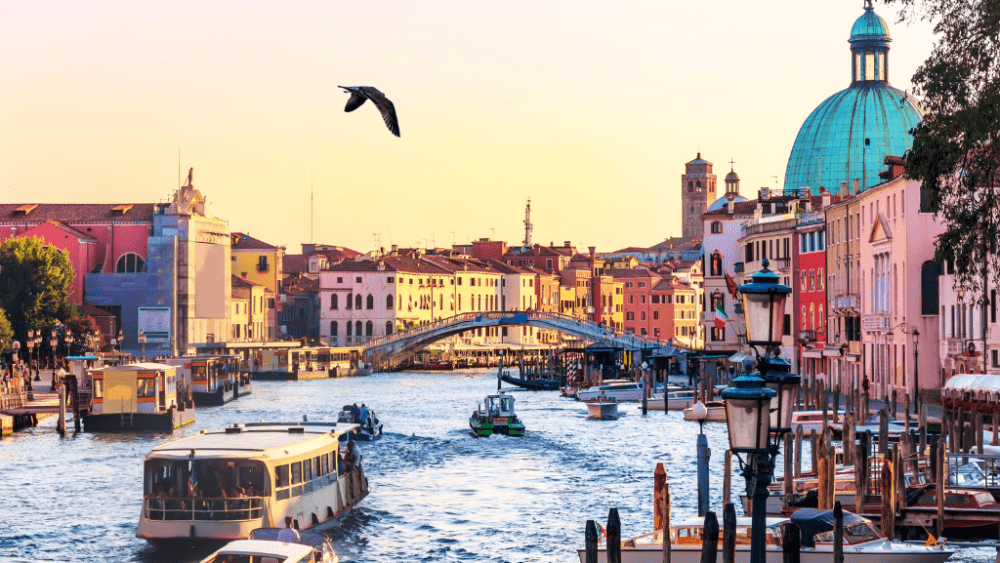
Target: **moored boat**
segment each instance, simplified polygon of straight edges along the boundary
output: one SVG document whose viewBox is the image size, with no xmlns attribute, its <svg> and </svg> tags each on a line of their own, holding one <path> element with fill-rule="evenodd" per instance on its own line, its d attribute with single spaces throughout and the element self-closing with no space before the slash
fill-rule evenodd
<svg viewBox="0 0 1000 563">
<path fill-rule="evenodd" d="M 195 421 L 194 405 L 177 396 L 177 369 L 173 366 L 149 362 L 117 366 L 108 366 L 91 371 L 93 390 L 91 411 L 81 419 L 86 432 L 108 432 L 142 430 L 170 431 Z"/>
<path fill-rule="evenodd" d="M 178 542 L 227 541 L 247 538 L 253 529 L 282 525 L 286 516 L 292 517 L 297 528 L 305 529 L 331 521 L 353 508 L 369 491 L 362 465 L 341 467 L 338 457 L 341 442 L 357 425 L 302 422 L 298 423 L 258 423 L 236 424 L 219 431 L 201 433 L 157 446 L 146 457 L 144 464 L 144 497 L 136 536 L 157 544 L 174 545 Z"/>
<path fill-rule="evenodd" d="M 725 406 L 724 401 L 709 401 L 703 404 L 707 410 L 707 416 L 704 421 L 726 422 Z M 685 420 L 696 421 L 698 419 L 694 417 L 693 406 L 683 409 L 683 416 Z"/>
<path fill-rule="evenodd" d="M 844 511 L 843 563 L 939 563 L 949 558 L 955 550 L 939 545 L 930 546 L 890 542 L 875 529 L 870 520 Z M 801 530 L 800 562 L 805 563 L 827 563 L 833 555 L 833 510 L 800 509 L 789 519 L 768 518 L 766 532 L 766 563 L 779 563 L 783 562 L 782 540 L 787 523 L 795 523 Z M 669 537 L 671 544 L 671 561 L 675 563 L 699 563 L 702 559 L 703 529 L 704 519 L 693 519 L 671 526 Z M 663 559 L 663 531 L 655 531 L 622 542 L 621 563 L 660 563 Z M 751 518 L 738 518 L 736 525 L 735 563 L 749 563 L 750 557 Z M 607 546 L 602 543 L 598 545 L 598 563 L 607 563 Z M 581 563 L 586 563 L 586 549 L 578 550 Z M 722 561 L 721 536 L 720 532 L 717 561 Z"/>
<path fill-rule="evenodd" d="M 670 389 L 668 388 L 664 394 L 655 395 L 646 402 L 648 410 L 682 410 L 696 403 L 697 393 L 694 389 Z"/>
<path fill-rule="evenodd" d="M 641 401 L 642 397 L 643 389 L 640 383 L 629 381 L 607 381 L 598 386 L 591 387 L 587 389 L 582 389 L 577 392 L 577 399 L 583 401 L 595 398 L 599 396 L 605 396 L 614 397 L 618 402 L 627 401 Z"/>
<path fill-rule="evenodd" d="M 598 397 L 585 402 L 588 409 L 588 417 L 592 419 L 597 419 L 606 420 L 618 418 L 618 402 L 612 397 Z"/>
</svg>

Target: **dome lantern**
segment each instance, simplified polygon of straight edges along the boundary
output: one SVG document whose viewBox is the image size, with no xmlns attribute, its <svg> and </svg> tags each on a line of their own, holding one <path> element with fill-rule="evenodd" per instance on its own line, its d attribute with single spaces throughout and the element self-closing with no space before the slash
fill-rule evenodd
<svg viewBox="0 0 1000 563">
<path fill-rule="evenodd" d="M 891 39 L 886 22 L 874 12 L 871 1 L 867 0 L 864 13 L 854 23 L 849 41 L 852 54 L 852 83 L 878 81 L 888 83 L 888 52 Z"/>
</svg>

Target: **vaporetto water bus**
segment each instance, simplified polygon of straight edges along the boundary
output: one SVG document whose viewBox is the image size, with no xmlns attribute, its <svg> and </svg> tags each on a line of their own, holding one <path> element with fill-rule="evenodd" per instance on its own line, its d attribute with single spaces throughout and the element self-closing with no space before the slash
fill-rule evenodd
<svg viewBox="0 0 1000 563">
<path fill-rule="evenodd" d="M 247 538 L 252 530 L 264 527 L 283 527 L 286 515 L 292 517 L 297 527 L 305 529 L 329 522 L 347 512 L 368 494 L 369 490 L 362 466 L 342 467 L 337 464 L 341 442 L 358 425 L 326 422 L 276 423 L 233 424 L 222 430 L 197 434 L 157 446 L 145 457 L 143 483 L 144 496 L 137 535 L 161 547 L 206 540 L 220 542 Z"/>
</svg>

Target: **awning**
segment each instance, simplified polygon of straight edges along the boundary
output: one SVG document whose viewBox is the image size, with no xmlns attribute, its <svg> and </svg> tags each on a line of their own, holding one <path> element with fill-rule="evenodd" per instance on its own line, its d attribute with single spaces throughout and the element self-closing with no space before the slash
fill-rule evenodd
<svg viewBox="0 0 1000 563">
<path fill-rule="evenodd" d="M 741 352 L 737 352 L 728 358 L 729 362 L 741 363 L 747 360 L 752 360 L 753 358 L 746 354 Z"/>
</svg>

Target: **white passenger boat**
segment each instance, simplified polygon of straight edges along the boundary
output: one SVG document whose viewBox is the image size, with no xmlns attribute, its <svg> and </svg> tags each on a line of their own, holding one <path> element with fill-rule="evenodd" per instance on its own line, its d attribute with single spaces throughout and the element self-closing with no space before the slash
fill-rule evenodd
<svg viewBox="0 0 1000 563">
<path fill-rule="evenodd" d="M 233 425 L 220 431 L 202 433 L 156 446 L 144 461 L 144 495 L 137 535 L 155 544 L 205 540 L 226 541 L 246 538 L 257 528 L 283 526 L 285 517 L 292 517 L 297 528 L 305 529 L 333 520 L 349 510 L 369 493 L 362 466 L 342 468 L 337 465 L 342 437 L 355 429 L 354 424 L 300 422 L 296 423 L 253 423 Z"/>
<path fill-rule="evenodd" d="M 614 397 L 618 402 L 627 401 L 641 401 L 643 390 L 641 383 L 626 381 L 617 381 L 615 382 L 606 382 L 598 386 L 582 389 L 577 392 L 577 400 L 586 401 L 601 396 Z"/>
<path fill-rule="evenodd" d="M 271 540 L 249 539 L 232 541 L 202 560 L 201 563 L 335 563 L 339 561 L 335 554 L 330 558 L 323 559 L 318 557 L 313 547 L 300 543 L 282 542 Z"/>
<path fill-rule="evenodd" d="M 697 399 L 697 391 L 693 389 L 668 389 L 664 394 L 656 395 L 647 400 L 647 410 L 682 410 L 694 404 Z"/>
<path fill-rule="evenodd" d="M 586 401 L 588 412 L 588 417 L 592 419 L 597 419 L 606 420 L 618 418 L 618 402 L 612 397 L 600 397 Z"/>
<path fill-rule="evenodd" d="M 941 563 L 950 557 L 955 550 L 940 545 L 930 546 L 890 542 L 875 529 L 870 520 L 844 511 L 843 563 Z M 833 549 L 833 510 L 800 509 L 789 519 L 768 518 L 766 531 L 767 563 L 783 563 L 782 541 L 784 528 L 790 521 L 798 524 L 801 532 L 800 563 L 827 563 L 831 561 Z M 670 527 L 671 559 L 672 563 L 697 563 L 701 562 L 704 518 L 685 521 Z M 622 541 L 621 563 L 660 563 L 663 559 L 662 530 Z M 750 563 L 751 518 L 738 518 L 736 530 L 735 563 Z M 607 563 L 606 545 L 602 542 L 598 547 L 598 563 Z M 717 561 L 722 561 L 722 533 L 720 529 Z M 586 563 L 586 549 L 578 549 L 581 563 Z"/>
</svg>

